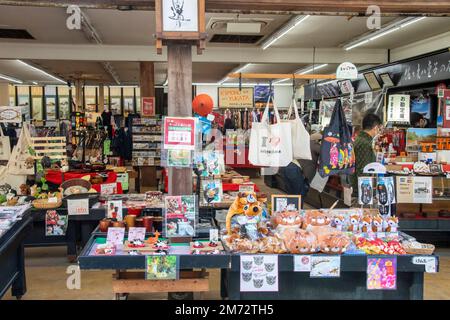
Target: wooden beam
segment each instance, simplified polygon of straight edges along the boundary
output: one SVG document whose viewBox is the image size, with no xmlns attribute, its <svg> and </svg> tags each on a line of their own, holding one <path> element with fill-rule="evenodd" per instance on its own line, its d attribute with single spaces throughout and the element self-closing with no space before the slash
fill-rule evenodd
<svg viewBox="0 0 450 320">
<path fill-rule="evenodd" d="M 113 293 L 143 293 L 166 292 L 183 292 L 187 290 L 191 292 L 205 292 L 209 291 L 209 279 L 207 278 L 199 279 L 195 278 L 193 279 L 165 280 L 138 280 L 134 279 L 114 280 L 112 282 Z"/>
<path fill-rule="evenodd" d="M 294 79 L 292 78 L 299 79 L 336 79 L 336 75 L 326 74 L 303 74 L 305 75 L 298 74 L 292 75 L 294 74 L 279 74 L 245 73 L 232 73 L 227 75 L 227 77 L 232 78 L 253 79 Z"/>
<path fill-rule="evenodd" d="M 425 15 L 446 16 L 450 15 L 450 4 L 448 0 L 419 1 L 409 0 L 382 0 L 378 1 L 366 0 L 361 1 L 347 0 L 304 0 L 302 1 L 288 0 L 206 0 L 206 12 L 225 12 L 287 14 L 311 13 L 316 14 L 338 14 L 365 15 L 368 5 L 379 5 L 382 15 L 389 15 L 408 14 Z M 47 7 L 66 7 L 70 5 L 76 4 L 84 8 L 115 9 L 121 8 L 125 9 L 130 8 L 134 10 L 155 10 L 155 0 L 81 0 L 77 1 L 63 0 L 0 0 L 0 5 L 36 6 Z"/>
</svg>

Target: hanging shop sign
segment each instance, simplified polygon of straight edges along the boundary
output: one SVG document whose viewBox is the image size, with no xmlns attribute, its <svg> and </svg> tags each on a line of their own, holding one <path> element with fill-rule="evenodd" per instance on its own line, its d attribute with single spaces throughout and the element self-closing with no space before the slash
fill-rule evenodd
<svg viewBox="0 0 450 320">
<path fill-rule="evenodd" d="M 358 71 L 355 65 L 349 62 L 345 62 L 341 64 L 337 67 L 336 74 L 336 79 L 348 79 L 352 80 L 358 78 Z"/>
<path fill-rule="evenodd" d="M 218 88 L 218 104 L 219 108 L 253 108 L 254 104 L 254 88 L 241 88 L 241 90 L 238 88 Z"/>
<path fill-rule="evenodd" d="M 197 44 L 199 54 L 205 47 L 206 34 L 205 11 L 205 0 L 155 0 L 155 7 L 156 29 L 156 46 L 158 54 L 162 54 L 162 50 L 163 40 L 176 40 L 191 41 Z"/>
<path fill-rule="evenodd" d="M 388 111 L 387 118 L 388 122 L 400 122 L 405 123 L 403 122 L 409 123 L 410 119 L 410 95 L 389 95 Z"/>
<path fill-rule="evenodd" d="M 164 117 L 164 149 L 171 149 L 194 150 L 195 148 L 195 140 L 196 118 L 190 117 Z"/>
<path fill-rule="evenodd" d="M 21 123 L 22 121 L 22 109 L 21 107 L 1 106 L 0 109 L 0 122 L 5 123 Z"/>
<path fill-rule="evenodd" d="M 142 97 L 141 100 L 141 108 L 142 116 L 145 117 L 150 117 L 155 116 L 156 113 L 155 108 L 155 97 Z"/>
</svg>

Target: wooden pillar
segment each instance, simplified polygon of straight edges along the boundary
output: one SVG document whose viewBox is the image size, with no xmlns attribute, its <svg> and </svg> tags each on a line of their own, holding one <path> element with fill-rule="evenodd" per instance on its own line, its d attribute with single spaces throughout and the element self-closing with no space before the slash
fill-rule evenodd
<svg viewBox="0 0 450 320">
<path fill-rule="evenodd" d="M 9 84 L 5 82 L 6 83 L 0 83 L 0 106 L 9 106 Z"/>
<path fill-rule="evenodd" d="M 191 45 L 181 44 L 168 44 L 168 51 L 168 116 L 178 116 L 183 117 L 188 116 L 192 116 L 192 56 Z M 169 195 L 188 195 L 192 194 L 192 168 L 187 168 L 180 169 L 174 168 L 169 168 Z"/>
<path fill-rule="evenodd" d="M 75 99 L 76 107 L 76 111 L 80 112 L 83 111 L 83 85 L 81 80 L 77 80 L 75 81 L 76 95 Z"/>
<path fill-rule="evenodd" d="M 154 74 L 154 62 L 140 62 L 140 83 L 141 97 L 155 97 Z M 144 187 L 150 187 L 154 188 L 157 187 L 157 172 L 156 167 L 152 166 L 148 166 L 144 167 L 140 167 L 140 175 L 139 173 L 140 184 Z"/>
<path fill-rule="evenodd" d="M 99 84 L 98 97 L 98 112 L 101 113 L 104 111 L 104 101 L 105 103 L 104 96 L 104 86 L 102 83 L 100 86 Z"/>
<path fill-rule="evenodd" d="M 154 97 L 155 95 L 154 69 L 154 63 L 152 62 L 140 62 L 140 83 L 141 97 Z"/>
</svg>

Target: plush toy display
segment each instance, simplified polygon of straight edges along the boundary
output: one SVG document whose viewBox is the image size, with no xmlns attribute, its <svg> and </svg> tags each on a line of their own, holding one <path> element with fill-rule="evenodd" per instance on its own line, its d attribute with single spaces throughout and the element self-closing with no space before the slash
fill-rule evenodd
<svg viewBox="0 0 450 320">
<path fill-rule="evenodd" d="M 372 226 L 372 218 L 369 216 L 367 215 L 363 217 L 361 221 L 361 231 L 364 232 L 369 232 L 371 230 Z"/>
<path fill-rule="evenodd" d="M 338 215 L 333 218 L 333 225 L 336 229 L 340 231 L 344 231 L 345 221 L 345 217 L 341 215 Z"/>
<path fill-rule="evenodd" d="M 359 230 L 360 220 L 360 216 L 356 215 L 352 215 L 350 218 L 350 223 L 347 229 L 347 231 L 352 232 L 358 232 Z"/>
<path fill-rule="evenodd" d="M 238 216 L 252 220 L 260 220 L 263 209 L 261 201 L 260 203 L 255 192 L 240 192 L 229 209 L 226 218 L 226 226 L 227 234 L 230 235 L 232 234 L 232 230 L 231 226 L 233 217 Z"/>
<path fill-rule="evenodd" d="M 298 211 L 283 211 L 285 212 L 280 212 L 276 213 L 273 220 L 275 224 L 277 233 L 281 234 L 287 229 L 300 229 L 302 224 L 302 218 Z"/>
<path fill-rule="evenodd" d="M 399 221 L 397 217 L 390 217 L 386 219 L 384 223 L 385 227 L 385 231 L 388 232 L 397 232 L 398 230 L 398 225 Z"/>
<path fill-rule="evenodd" d="M 321 210 L 310 210 L 305 213 L 303 228 L 304 229 L 308 229 L 309 226 L 329 226 L 331 222 L 331 220 L 329 216 L 325 211 Z"/>
<path fill-rule="evenodd" d="M 320 250 L 325 253 L 336 254 L 340 254 L 344 253 L 349 245 L 350 245 L 351 241 L 347 236 L 342 233 L 333 233 L 326 236 L 319 241 Z"/>
<path fill-rule="evenodd" d="M 313 253 L 317 252 L 319 247 L 316 236 L 314 233 L 300 229 L 294 230 L 296 229 L 287 229 L 283 232 L 282 236 L 284 240 L 284 244 L 289 252 L 295 254 L 304 254 Z"/>
<path fill-rule="evenodd" d="M 375 232 L 382 232 L 383 230 L 383 220 L 381 216 L 379 215 L 378 215 L 374 217 L 372 223 L 372 231 Z"/>
</svg>

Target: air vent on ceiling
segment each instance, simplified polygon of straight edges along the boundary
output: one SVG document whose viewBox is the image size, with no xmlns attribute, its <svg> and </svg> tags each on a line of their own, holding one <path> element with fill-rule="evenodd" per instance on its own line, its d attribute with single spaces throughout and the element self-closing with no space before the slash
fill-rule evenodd
<svg viewBox="0 0 450 320">
<path fill-rule="evenodd" d="M 263 36 L 261 35 L 247 35 L 225 34 L 215 34 L 210 40 L 209 42 L 214 43 L 234 43 L 239 44 L 237 43 L 246 44 L 253 44 L 258 42 Z"/>
<path fill-rule="evenodd" d="M 29 32 L 23 29 L 8 29 L 0 28 L 0 38 L 15 39 L 35 39 Z"/>
</svg>

